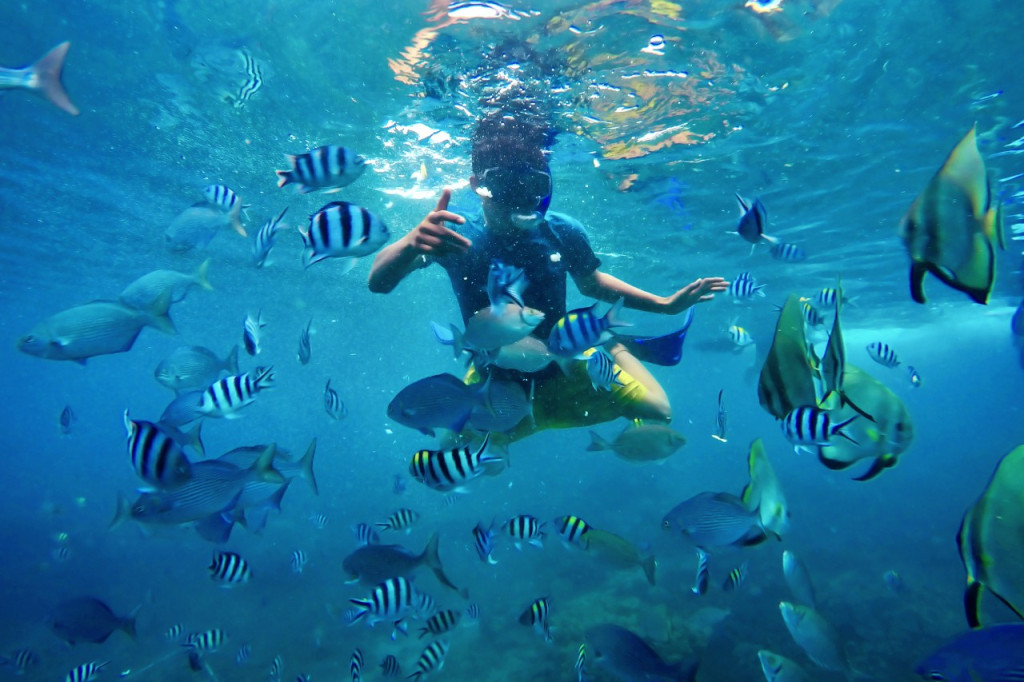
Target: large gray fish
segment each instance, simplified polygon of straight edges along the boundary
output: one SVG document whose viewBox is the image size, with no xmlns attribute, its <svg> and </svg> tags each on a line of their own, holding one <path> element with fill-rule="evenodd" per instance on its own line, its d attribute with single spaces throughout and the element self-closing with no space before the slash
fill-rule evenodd
<svg viewBox="0 0 1024 682">
<path fill-rule="evenodd" d="M 421 379 L 402 389 L 389 404 L 387 411 L 388 416 L 395 421 L 433 437 L 435 428 L 445 428 L 457 433 L 462 431 L 475 408 L 486 403 L 487 384 L 470 387 L 453 375 L 445 373 Z"/>
<path fill-rule="evenodd" d="M 55 608 L 49 619 L 50 628 L 59 637 L 71 645 L 79 642 L 102 643 L 116 630 L 121 629 L 134 639 L 136 638 L 135 614 L 125 617 L 116 615 L 110 607 L 100 600 L 93 597 L 81 597 L 64 601 Z"/>
<path fill-rule="evenodd" d="M 851 671 L 838 634 L 834 629 L 819 613 L 809 606 L 793 604 L 789 602 L 780 602 L 780 609 L 785 625 L 796 643 L 800 646 L 814 663 L 827 670 L 849 673 Z"/>
<path fill-rule="evenodd" d="M 751 510 L 737 497 L 728 493 L 703 492 L 677 505 L 663 519 L 662 528 L 684 535 L 695 545 L 705 550 L 718 547 L 733 546 L 746 546 L 758 544 L 768 538 L 757 509 Z"/>
<path fill-rule="evenodd" d="M 36 93 L 44 97 L 56 106 L 73 115 L 78 115 L 79 111 L 70 100 L 61 82 L 62 68 L 71 42 L 63 42 L 53 48 L 35 63 L 27 67 L 15 69 L 0 67 L 0 90 L 21 89 Z"/>
<path fill-rule="evenodd" d="M 233 375 L 239 374 L 238 361 L 238 345 L 222 360 L 212 350 L 201 346 L 180 346 L 158 364 L 154 373 L 156 380 L 162 385 L 178 393 L 185 391 L 200 391 L 208 387 L 225 373 Z"/>
<path fill-rule="evenodd" d="M 151 326 L 165 333 L 173 335 L 177 332 L 168 314 L 170 295 L 166 293 L 148 310 L 142 311 L 127 307 L 118 302 L 106 301 L 97 301 L 62 311 L 37 324 L 29 333 L 18 340 L 18 349 L 32 356 L 55 360 L 70 360 L 84 365 L 88 358 L 100 355 L 126 352 L 131 349 L 144 326 Z"/>
<path fill-rule="evenodd" d="M 266 479 L 258 477 L 245 476 L 246 467 L 240 467 L 227 461 L 216 459 L 193 463 L 192 468 L 193 477 L 228 480 L 233 481 L 241 478 L 245 480 L 234 508 L 236 512 L 245 515 L 246 527 L 253 532 L 261 532 L 265 526 L 269 510 L 281 511 L 281 502 L 291 481 L 281 474 L 283 482 L 270 478 Z"/>
<path fill-rule="evenodd" d="M 795 600 L 799 603 L 816 609 L 816 600 L 815 593 L 809 572 L 804 564 L 793 552 L 786 550 L 783 554 L 782 560 L 785 580 Z"/>
<path fill-rule="evenodd" d="M 916 673 L 925 680 L 941 680 L 949 682 L 1008 682 L 1021 679 L 1024 674 L 1024 623 L 1011 623 L 967 631 L 934 652 L 916 668 Z"/>
<path fill-rule="evenodd" d="M 392 577 L 409 577 L 418 568 L 424 565 L 431 569 L 439 582 L 446 587 L 466 598 L 467 592 L 455 586 L 445 574 L 438 552 L 438 536 L 436 532 L 431 535 L 423 552 L 418 555 L 399 545 L 386 545 L 374 544 L 362 546 L 344 558 L 342 565 L 345 572 L 352 580 L 367 585 L 376 585 Z"/>
<path fill-rule="evenodd" d="M 607 671 L 613 678 L 622 682 L 694 682 L 696 677 L 698 661 L 685 661 L 678 664 L 668 664 L 641 638 L 630 630 L 614 624 L 602 624 L 587 629 L 584 634 L 585 644 L 588 660 Z"/>
<path fill-rule="evenodd" d="M 299 477 L 305 479 L 315 495 L 319 495 L 318 486 L 314 471 L 314 459 L 316 451 L 317 439 L 313 438 L 303 456 L 298 461 L 292 461 L 287 451 L 276 447 L 276 456 L 274 462 L 274 468 L 287 478 Z M 253 466 L 270 445 L 256 445 L 235 448 L 220 456 L 217 460 L 230 463 L 238 467 L 245 468 Z"/>
<path fill-rule="evenodd" d="M 154 306 L 156 302 L 165 292 L 169 292 L 171 304 L 184 300 L 189 290 L 195 286 L 209 291 L 213 288 L 208 279 L 207 274 L 210 260 L 206 259 L 192 275 L 170 270 L 156 270 L 140 277 L 126 287 L 119 296 L 120 302 L 129 307 L 141 310 L 147 310 Z"/>
<path fill-rule="evenodd" d="M 799 664 L 785 657 L 767 650 L 759 650 L 757 654 L 766 682 L 811 682 L 811 679 Z"/>
<path fill-rule="evenodd" d="M 590 432 L 592 441 L 586 450 L 591 451 L 611 450 L 622 459 L 632 461 L 649 461 L 666 459 L 686 444 L 686 437 L 664 424 L 651 423 L 647 424 L 638 422 L 625 428 L 613 441 L 609 442 L 594 431 Z"/>
<path fill-rule="evenodd" d="M 204 249 L 219 231 L 231 226 L 231 216 L 220 208 L 206 202 L 199 202 L 185 209 L 174 218 L 166 230 L 164 236 L 165 247 L 170 251 L 176 253 L 186 253 L 195 249 Z"/>
<path fill-rule="evenodd" d="M 533 420 L 532 403 L 532 395 L 527 395 L 526 391 L 520 383 L 511 381 L 489 381 L 484 403 L 475 405 L 465 426 L 474 430 L 488 432 L 509 432 L 526 418 Z"/>
</svg>

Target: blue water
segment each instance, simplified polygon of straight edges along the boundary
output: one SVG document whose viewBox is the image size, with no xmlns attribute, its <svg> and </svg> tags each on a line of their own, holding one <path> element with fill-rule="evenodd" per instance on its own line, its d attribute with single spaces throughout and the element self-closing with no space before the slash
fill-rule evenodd
<svg viewBox="0 0 1024 682">
<path fill-rule="evenodd" d="M 195 680 L 165 629 L 178 622 L 192 631 L 223 627 L 231 640 L 206 660 L 218 680 L 264 680 L 274 655 L 284 656 L 285 678 L 342 679 L 355 646 L 366 654 L 365 679 L 377 679 L 380 658 L 393 652 L 408 675 L 427 640 L 388 640 L 389 628 L 346 627 L 335 615 L 367 589 L 345 583 L 340 560 L 355 548 L 351 525 L 382 520 L 401 506 L 420 510 L 424 519 L 402 542 L 417 552 L 436 529 L 447 571 L 481 608 L 481 627 L 458 627 L 440 680 L 567 680 L 585 628 L 609 620 L 638 631 L 669 660 L 700 656 L 700 680 L 761 679 L 756 650 L 768 648 L 799 661 L 817 680 L 843 679 L 814 666 L 784 630 L 777 603 L 788 598 L 779 558 L 786 547 L 801 555 L 815 579 L 821 612 L 838 628 L 854 666 L 879 680 L 911 680 L 918 659 L 965 627 L 961 598 L 964 579 L 954 540 L 963 511 L 978 497 L 1000 456 L 1022 442 L 1022 367 L 1011 339 L 1010 317 L 1021 296 L 1019 241 L 1001 253 L 993 301 L 985 308 L 932 280 L 928 306 L 912 303 L 896 223 L 949 151 L 975 121 L 991 175 L 1002 179 L 1024 171 L 1015 150 L 1024 108 L 1017 54 L 1022 10 L 1008 2 L 856 2 L 784 0 L 782 13 L 758 16 L 738 2 L 693 1 L 674 17 L 669 3 L 544 0 L 514 6 L 540 15 L 446 24 L 444 2 L 237 2 L 38 2 L 0 6 L 0 66 L 22 67 L 62 40 L 72 41 L 63 80 L 81 115 L 75 118 L 22 91 L 0 97 L 0 305 L 4 495 L 0 496 L 0 653 L 30 647 L 42 661 L 25 679 L 53 680 L 88 660 L 111 660 L 105 679 L 129 669 L 136 680 Z M 664 463 L 638 465 L 586 450 L 586 430 L 547 431 L 511 446 L 511 469 L 480 481 L 452 506 L 413 480 L 401 497 L 391 491 L 413 452 L 434 442 L 386 418 L 385 407 L 398 390 L 417 378 L 462 368 L 432 337 L 429 321 L 458 321 L 458 311 L 440 267 L 420 272 L 387 297 L 368 293 L 368 258 L 343 277 L 327 262 L 302 271 L 298 236 L 284 233 L 265 270 L 252 268 L 248 242 L 225 230 L 201 253 L 174 255 L 163 249 L 164 228 L 211 183 L 228 183 L 248 205 L 250 231 L 288 205 L 292 228 L 328 200 L 343 198 L 376 211 L 398 236 L 416 224 L 445 186 L 457 187 L 454 205 L 476 208 L 465 182 L 476 97 L 516 63 L 525 74 L 544 59 L 490 54 L 506 38 L 565 59 L 543 77 L 556 90 L 547 101 L 561 134 L 553 148 L 554 208 L 583 220 L 607 272 L 662 295 L 698 277 L 754 271 L 769 297 L 744 306 L 722 298 L 700 308 L 680 366 L 655 369 L 688 445 Z M 319 498 L 297 480 L 261 536 L 236 527 L 228 546 L 252 563 L 254 580 L 234 590 L 218 589 L 205 570 L 214 547 L 186 528 L 146 537 L 132 524 L 107 532 L 118 493 L 132 496 L 139 483 L 126 461 L 121 412 L 155 420 L 173 395 L 152 379 L 156 364 L 179 344 L 205 345 L 222 354 L 240 340 L 244 315 L 261 307 L 268 324 L 259 363 L 275 365 L 279 381 L 238 419 L 203 426 L 208 452 L 271 441 L 298 453 L 316 436 Z M 892 388 L 912 413 L 917 437 L 897 467 L 864 484 L 793 453 L 747 376 L 756 354 L 720 351 L 726 328 L 737 321 L 767 339 L 786 293 L 810 296 L 839 276 L 855 303 L 843 311 L 850 359 Z M 20 355 L 14 341 L 45 316 L 90 300 L 114 298 L 129 282 L 156 268 L 190 271 L 209 256 L 214 292 L 194 291 L 172 310 L 178 337 L 144 329 L 131 352 L 94 358 L 84 367 Z M 693 597 L 694 550 L 659 530 L 661 517 L 681 500 L 705 490 L 738 492 L 746 482 L 746 444 L 761 436 L 789 500 L 793 521 L 785 540 L 713 557 L 711 593 Z M 471 527 L 522 513 L 546 519 L 574 513 L 657 554 L 658 585 L 560 546 L 551 530 L 544 550 L 499 543 L 494 567 L 476 559 Z M 340 143 L 371 159 L 371 169 L 339 195 L 298 195 L 274 185 L 284 154 Z M 121 614 L 140 606 L 137 645 L 122 635 L 69 649 L 47 629 L 45 618 L 62 599 L 85 594 L 100 597 Z M 735 192 L 765 201 L 774 233 L 808 251 L 806 263 L 782 264 L 735 237 Z M 265 85 L 239 110 L 223 100 L 243 82 L 231 54 L 250 52 L 264 67 Z M 551 597 L 553 645 L 515 622 L 533 598 Z M 924 385 L 915 390 L 902 370 L 874 365 L 863 348 L 880 339 L 921 372 Z M 464 91 L 440 101 L 424 98 L 426 74 L 463 77 Z M 348 418 L 335 424 L 322 409 L 322 390 L 328 376 L 348 406 Z M 1022 179 L 1001 183 L 1008 232 L 1020 220 Z M 448 609 L 467 606 L 424 571 L 416 583 Z M 299 331 L 313 318 L 313 361 L 302 367 L 295 359 Z M 711 439 L 720 388 L 729 411 L 728 444 Z M 747 558 L 751 566 L 743 591 L 718 590 L 727 572 Z M 641 332 L 668 332 L 675 320 L 626 311 Z M 78 415 L 70 436 L 60 434 L 57 418 L 66 404 Z M 903 575 L 907 592 L 892 594 L 881 578 L 891 568 Z M 387 60 L 406 61 L 421 82 L 401 82 Z M 641 53 L 653 33 L 666 36 L 665 56 Z M 692 144 L 664 144 L 676 126 L 693 132 Z M 296 548 L 311 558 L 301 577 L 288 567 Z M 252 660 L 236 667 L 233 653 L 247 642 Z M 407 49 L 426 35 L 428 47 L 418 62 Z M 57 561 L 58 533 L 67 533 L 68 559 Z M 611 439 L 626 422 L 595 428 Z M 313 512 L 329 518 L 321 531 L 310 522 Z M 570 307 L 588 303 L 570 286 Z M 989 604 L 992 620 L 1013 617 Z"/>
</svg>

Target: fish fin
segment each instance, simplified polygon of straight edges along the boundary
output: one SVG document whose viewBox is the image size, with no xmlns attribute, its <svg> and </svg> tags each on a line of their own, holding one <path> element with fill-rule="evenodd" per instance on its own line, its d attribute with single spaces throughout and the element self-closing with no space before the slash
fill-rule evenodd
<svg viewBox="0 0 1024 682">
<path fill-rule="evenodd" d="M 285 479 L 281 473 L 273 467 L 273 461 L 276 454 L 276 444 L 271 443 L 264 451 L 249 469 L 250 473 L 255 474 L 260 481 L 268 483 L 284 483 Z"/>
<path fill-rule="evenodd" d="M 586 451 L 601 451 L 613 449 L 612 444 L 594 431 L 590 430 L 591 442 Z"/>
<path fill-rule="evenodd" d="M 213 287 L 208 278 L 208 270 L 211 259 L 207 258 L 197 269 L 195 275 L 194 274 L 195 283 L 205 290 L 213 290 Z"/>
<path fill-rule="evenodd" d="M 195 528 L 198 534 L 205 540 L 218 544 L 223 544 L 227 542 L 230 536 L 234 523 L 234 519 L 221 512 L 218 512 L 195 523 Z"/>
<path fill-rule="evenodd" d="M 108 527 L 108 530 L 112 530 L 123 524 L 123 523 L 132 519 L 131 513 L 132 509 L 131 502 L 122 493 L 118 492 L 115 514 Z"/>
<path fill-rule="evenodd" d="M 988 180 L 985 173 L 984 162 L 977 148 L 976 123 L 954 148 L 938 172 L 937 176 L 951 183 L 964 192 L 973 210 L 975 217 L 980 218 L 986 207 Z"/>
<path fill-rule="evenodd" d="M 172 291 L 169 289 L 165 291 L 156 299 L 147 312 L 148 316 L 146 324 L 155 328 L 162 332 L 171 335 L 177 335 L 177 330 L 172 320 L 169 315 Z"/>
<path fill-rule="evenodd" d="M 238 358 L 239 348 L 237 343 L 224 361 L 222 368 L 230 374 L 235 375 L 239 374 Z"/>
<path fill-rule="evenodd" d="M 929 265 L 915 260 L 911 265 L 910 272 L 910 287 L 912 300 L 917 303 L 922 304 L 926 303 L 926 299 L 924 291 L 924 279 L 929 270 Z"/>
<path fill-rule="evenodd" d="M 836 471 L 845 469 L 851 466 L 852 462 L 847 462 L 829 459 L 826 454 L 827 448 L 819 448 L 817 453 L 819 461 L 828 469 Z"/>
<path fill-rule="evenodd" d="M 650 555 L 642 560 L 641 566 L 649 584 L 652 586 L 656 586 L 656 577 L 655 573 L 657 564 L 654 555 Z"/>
<path fill-rule="evenodd" d="M 311 488 L 314 495 L 319 495 L 318 486 L 313 467 L 317 441 L 315 436 L 311 441 L 305 453 L 298 463 L 301 473 L 301 477 L 305 479 Z"/>
<path fill-rule="evenodd" d="M 615 301 L 604 317 L 608 328 L 617 327 L 624 327 L 633 326 L 633 323 L 621 320 L 618 316 L 621 312 L 624 302 L 624 298 L 621 297 Z"/>
<path fill-rule="evenodd" d="M 241 203 L 236 203 L 229 213 L 229 219 L 232 229 L 238 234 L 243 237 L 248 237 L 247 232 L 241 222 Z"/>
<path fill-rule="evenodd" d="M 895 466 L 898 460 L 896 456 L 891 453 L 888 453 L 876 458 L 868 470 L 863 474 L 854 478 L 857 481 L 867 481 L 874 478 L 887 469 Z"/>
<path fill-rule="evenodd" d="M 264 506 L 268 508 L 274 509 L 280 512 L 281 510 L 281 505 L 284 495 L 287 491 L 292 479 L 287 479 L 267 501 Z"/>
<path fill-rule="evenodd" d="M 984 587 L 982 583 L 969 577 L 964 595 L 964 604 L 967 621 L 970 628 L 981 628 L 980 613 L 980 603 L 982 594 Z"/>
<path fill-rule="evenodd" d="M 745 200 L 736 192 L 735 196 L 738 202 L 740 210 L 740 215 L 742 216 L 748 212 L 750 207 L 749 203 Z"/>
<path fill-rule="evenodd" d="M 292 175 L 293 171 L 289 170 L 276 170 L 275 172 L 278 177 L 278 187 L 280 188 L 292 182 L 293 182 Z M 294 160 L 294 156 L 287 155 L 293 160 Z"/>
<path fill-rule="evenodd" d="M 193 430 L 185 434 L 188 438 L 187 444 L 191 446 L 202 458 L 206 458 L 206 450 L 201 437 L 202 421 Z"/>
<path fill-rule="evenodd" d="M 432 571 L 439 582 L 446 587 L 459 594 L 468 597 L 468 592 L 455 586 L 448 578 L 444 570 L 439 554 L 439 537 L 436 531 L 431 534 L 423 551 L 419 559 Z"/>
<path fill-rule="evenodd" d="M 79 111 L 72 102 L 64 89 L 61 78 L 65 59 L 71 42 L 66 41 L 54 47 L 28 69 L 34 74 L 34 84 L 30 87 L 42 95 L 54 105 L 72 115 L 79 115 Z"/>
<path fill-rule="evenodd" d="M 338 271 L 339 275 L 344 275 L 351 271 L 355 266 L 358 259 L 353 257 L 339 258 Z"/>
<path fill-rule="evenodd" d="M 328 256 L 321 254 L 316 254 L 314 249 L 311 246 L 304 249 L 302 255 L 303 268 L 307 269 L 313 265 L 326 259 Z M 305 234 L 303 236 L 305 241 Z"/>
</svg>

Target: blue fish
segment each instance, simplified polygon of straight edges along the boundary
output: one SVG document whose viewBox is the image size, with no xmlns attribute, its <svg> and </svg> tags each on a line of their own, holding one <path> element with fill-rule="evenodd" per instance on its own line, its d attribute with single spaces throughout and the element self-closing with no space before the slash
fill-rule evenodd
<svg viewBox="0 0 1024 682">
<path fill-rule="evenodd" d="M 433 437 L 435 428 L 444 428 L 457 433 L 462 431 L 476 407 L 486 406 L 487 394 L 487 384 L 470 387 L 453 375 L 445 373 L 436 375 L 419 380 L 402 389 L 389 404 L 387 411 L 388 416 L 395 421 Z"/>
<path fill-rule="evenodd" d="M 599 667 L 604 669 L 615 679 L 625 682 L 633 682 L 641 680 L 671 680 L 681 682 L 693 682 L 696 678 L 697 662 L 687 661 L 673 665 L 665 662 L 643 639 L 628 629 L 611 623 L 594 626 L 585 631 L 585 649 L 589 658 Z"/>
<path fill-rule="evenodd" d="M 944 680 L 948 682 L 1003 682 L 1024 677 L 1024 623 L 1013 623 L 968 631 L 937 650 L 923 661 L 916 669 L 916 673 L 925 680 Z"/>
<path fill-rule="evenodd" d="M 596 314 L 597 303 L 587 308 L 581 308 L 570 311 L 557 322 L 551 331 L 548 340 L 548 347 L 552 353 L 565 357 L 575 357 L 592 347 L 601 345 L 612 339 L 614 335 L 610 330 L 615 327 L 631 326 L 631 324 L 617 319 L 623 305 L 623 299 L 619 298 L 602 318 Z"/>
<path fill-rule="evenodd" d="M 684 535 L 696 546 L 705 550 L 716 547 L 753 545 L 765 541 L 767 535 L 757 510 L 750 510 L 739 498 L 727 493 L 704 492 L 682 502 L 665 515 L 662 524 L 663 528 Z"/>
<path fill-rule="evenodd" d="M 754 245 L 764 242 L 777 243 L 776 239 L 765 234 L 768 222 L 766 209 L 760 199 L 755 197 L 754 202 L 749 202 L 736 193 L 741 215 L 736 232 L 745 240 Z"/>
</svg>

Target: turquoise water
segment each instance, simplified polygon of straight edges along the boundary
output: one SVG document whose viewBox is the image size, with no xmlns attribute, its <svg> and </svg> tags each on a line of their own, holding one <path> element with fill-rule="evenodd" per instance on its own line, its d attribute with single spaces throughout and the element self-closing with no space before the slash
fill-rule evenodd
<svg viewBox="0 0 1024 682">
<path fill-rule="evenodd" d="M 839 631 L 854 666 L 879 680 L 910 680 L 917 660 L 965 626 L 961 603 L 963 576 L 954 541 L 960 519 L 1004 453 L 1021 442 L 1021 365 L 1011 339 L 1010 318 L 1021 297 L 1019 241 L 1001 253 L 993 300 L 984 308 L 932 280 L 928 306 L 911 302 L 897 222 L 952 147 L 975 122 L 991 175 L 1006 179 L 1024 170 L 1015 151 L 1024 115 L 1017 58 L 1022 11 L 1009 2 L 784 2 L 780 14 L 758 15 L 738 2 L 661 3 L 540 1 L 512 7 L 532 16 L 450 22 L 445 10 L 423 2 L 25 2 L 0 7 L 0 66 L 23 66 L 63 39 L 71 41 L 63 82 L 82 115 L 74 118 L 26 92 L 0 97 L 0 286 L 5 450 L 0 652 L 29 647 L 42 659 L 28 679 L 58 679 L 79 662 L 112 660 L 106 679 L 131 668 L 139 681 L 195 679 L 163 631 L 177 622 L 194 631 L 220 626 L 231 636 L 223 650 L 205 658 L 218 680 L 264 680 L 274 655 L 285 658 L 284 677 L 345 678 L 354 646 L 364 650 L 368 680 L 385 654 L 395 653 L 408 675 L 427 640 L 388 640 L 389 628 L 346 627 L 335 615 L 367 590 L 344 582 L 340 560 L 356 547 L 350 525 L 381 520 L 402 505 L 421 511 L 424 520 L 402 542 L 418 552 L 436 529 L 447 571 L 481 608 L 481 625 L 456 629 L 441 680 L 569 680 L 584 629 L 611 620 L 643 634 L 669 660 L 700 656 L 700 680 L 761 679 L 755 651 L 765 647 L 799 661 L 817 680 L 843 679 L 815 667 L 785 632 L 777 602 L 790 598 L 779 565 L 785 547 L 801 555 L 815 579 L 820 610 Z M 417 378 L 462 369 L 434 339 L 428 323 L 459 320 L 443 271 L 431 267 L 384 298 L 367 291 L 368 258 L 342 277 L 329 261 L 303 272 L 297 234 L 283 233 L 266 269 L 252 268 L 248 242 L 225 230 L 201 253 L 174 255 L 163 248 L 163 230 L 212 183 L 226 183 L 246 202 L 250 232 L 286 206 L 292 228 L 327 201 L 342 198 L 373 210 L 400 236 L 417 223 L 445 186 L 458 188 L 452 205 L 470 210 L 468 140 L 481 97 L 519 74 L 551 86 L 542 99 L 560 133 L 552 150 L 556 209 L 584 221 L 605 270 L 662 295 L 698 277 L 754 271 L 769 295 L 747 306 L 721 298 L 700 308 L 680 366 L 656 369 L 688 445 L 662 464 L 634 464 L 586 450 L 585 429 L 541 433 L 511 447 L 512 467 L 452 504 L 412 480 L 402 497 L 391 492 L 411 453 L 434 442 L 386 418 L 385 407 L 398 390 Z M 132 524 L 107 532 L 118 493 L 131 496 L 139 483 L 125 461 L 121 412 L 155 420 L 173 395 L 152 379 L 155 365 L 179 344 L 205 345 L 222 354 L 239 341 L 245 313 L 260 308 L 268 322 L 260 364 L 274 364 L 280 380 L 238 419 L 203 426 L 209 452 L 273 440 L 298 453 L 316 436 L 319 498 L 297 480 L 261 536 L 238 527 L 227 546 L 253 564 L 253 582 L 233 590 L 218 589 L 205 571 L 213 547 L 187 529 L 146 537 Z M 757 399 L 749 373 L 757 354 L 722 351 L 727 327 L 737 322 L 766 340 L 787 293 L 811 296 L 839 276 L 855 303 L 843 310 L 850 360 L 890 386 L 914 416 L 916 439 L 896 468 L 865 484 L 793 452 Z M 14 341 L 47 315 L 90 300 L 114 298 L 133 279 L 160 267 L 189 273 L 208 256 L 213 291 L 194 291 L 172 310 L 179 337 L 145 329 L 130 353 L 97 357 L 83 367 L 18 354 Z M 746 482 L 747 444 L 761 436 L 790 501 L 793 527 L 783 541 L 713 557 L 711 593 L 693 597 L 693 549 L 660 531 L 660 519 L 676 503 L 705 490 L 738 492 Z M 658 585 L 561 547 L 550 531 L 544 550 L 499 544 L 494 567 L 476 559 L 471 527 L 521 513 L 546 519 L 574 513 L 657 554 Z M 342 143 L 373 163 L 362 178 L 336 195 L 299 195 L 275 185 L 283 154 Z M 116 632 L 105 644 L 66 647 L 48 631 L 44 619 L 61 599 L 94 594 L 125 614 L 140 604 L 138 645 Z M 735 193 L 763 198 L 774 233 L 809 253 L 805 263 L 783 264 L 735 237 Z M 903 370 L 873 365 L 863 348 L 871 341 L 886 341 L 921 373 L 924 385 L 914 389 Z M 533 598 L 551 596 L 551 645 L 515 621 Z M 241 52 L 260 62 L 266 83 L 242 108 L 229 103 L 245 80 Z M 1022 211 L 1018 178 L 999 184 L 1009 233 Z M 349 407 L 346 420 L 332 423 L 321 406 L 327 377 Z M 467 606 L 425 572 L 416 583 L 448 609 Z M 677 320 L 626 311 L 642 333 L 668 332 Z M 313 318 L 313 360 L 303 367 L 294 359 L 299 331 Z M 720 388 L 729 411 L 728 444 L 711 439 Z M 751 565 L 743 591 L 718 590 L 727 572 L 747 559 Z M 78 415 L 70 436 L 61 436 L 57 418 L 66 404 Z M 893 595 L 881 578 L 890 569 L 900 571 L 908 590 Z M 288 568 L 296 548 L 311 556 L 301 577 Z M 641 52 L 655 34 L 665 36 L 664 55 Z M 253 647 L 250 662 L 237 667 L 233 653 L 245 642 Z M 67 533 L 70 556 L 56 561 L 57 533 Z M 626 422 L 595 428 L 610 439 Z M 314 512 L 328 516 L 322 531 L 308 520 Z M 570 308 L 588 303 L 570 286 Z"/>
</svg>

